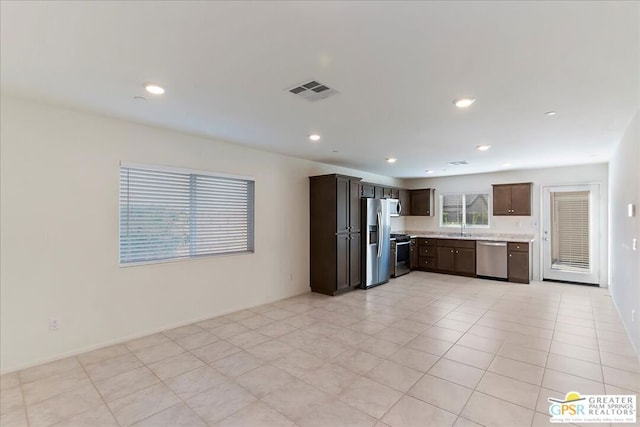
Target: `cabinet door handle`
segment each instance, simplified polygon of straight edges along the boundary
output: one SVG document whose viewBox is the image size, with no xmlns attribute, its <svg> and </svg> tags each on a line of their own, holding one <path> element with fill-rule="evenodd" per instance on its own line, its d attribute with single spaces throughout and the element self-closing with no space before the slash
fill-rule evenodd
<svg viewBox="0 0 640 427">
<path fill-rule="evenodd" d="M 460 252 L 456 250 L 456 254 Z"/>
</svg>

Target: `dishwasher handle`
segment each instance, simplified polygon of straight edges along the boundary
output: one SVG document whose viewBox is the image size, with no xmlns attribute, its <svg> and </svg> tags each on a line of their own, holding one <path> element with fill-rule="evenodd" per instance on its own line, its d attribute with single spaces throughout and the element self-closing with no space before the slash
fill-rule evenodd
<svg viewBox="0 0 640 427">
<path fill-rule="evenodd" d="M 507 246 L 507 242 L 485 242 L 477 241 L 477 245 L 484 246 L 493 246 L 502 247 Z"/>
</svg>

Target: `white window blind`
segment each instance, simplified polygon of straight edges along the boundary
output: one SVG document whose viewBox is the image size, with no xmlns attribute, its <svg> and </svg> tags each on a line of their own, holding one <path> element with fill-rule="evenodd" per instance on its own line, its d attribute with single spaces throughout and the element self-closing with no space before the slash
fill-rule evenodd
<svg viewBox="0 0 640 427">
<path fill-rule="evenodd" d="M 457 225 L 461 225 L 463 216 L 463 195 L 459 194 L 450 194 L 448 195 L 442 195 L 441 200 L 442 214 L 441 218 L 442 226 Z"/>
<path fill-rule="evenodd" d="M 440 223 L 441 227 L 489 227 L 489 193 L 466 193 L 464 194 L 445 194 L 440 197 L 440 204 L 441 208 Z"/>
<path fill-rule="evenodd" d="M 253 252 L 254 212 L 254 184 L 253 180 L 170 169 L 123 165 L 120 169 L 120 265 L 190 258 L 212 255 Z"/>
<path fill-rule="evenodd" d="M 551 234 L 552 238 L 552 266 L 564 269 L 590 270 L 590 238 L 589 233 L 590 229 L 589 204 L 589 191 L 576 191 L 574 192 L 552 192 L 552 207 L 551 218 L 553 230 Z"/>
</svg>

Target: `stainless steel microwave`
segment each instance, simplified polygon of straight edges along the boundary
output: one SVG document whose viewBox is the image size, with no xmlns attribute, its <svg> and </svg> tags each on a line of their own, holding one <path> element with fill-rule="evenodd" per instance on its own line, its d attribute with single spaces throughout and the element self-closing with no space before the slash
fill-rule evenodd
<svg viewBox="0 0 640 427">
<path fill-rule="evenodd" d="M 386 199 L 388 200 L 390 216 L 394 217 L 395 216 L 400 216 L 400 215 L 402 211 L 402 206 L 400 200 L 396 199 Z"/>
</svg>

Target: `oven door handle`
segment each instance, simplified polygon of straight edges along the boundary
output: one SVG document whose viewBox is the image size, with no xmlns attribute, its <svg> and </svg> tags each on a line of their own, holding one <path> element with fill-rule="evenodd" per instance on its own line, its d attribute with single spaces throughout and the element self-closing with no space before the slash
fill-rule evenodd
<svg viewBox="0 0 640 427">
<path fill-rule="evenodd" d="M 396 240 L 396 246 L 405 245 L 409 245 L 410 243 L 409 241 L 405 242 L 397 242 Z"/>
</svg>

